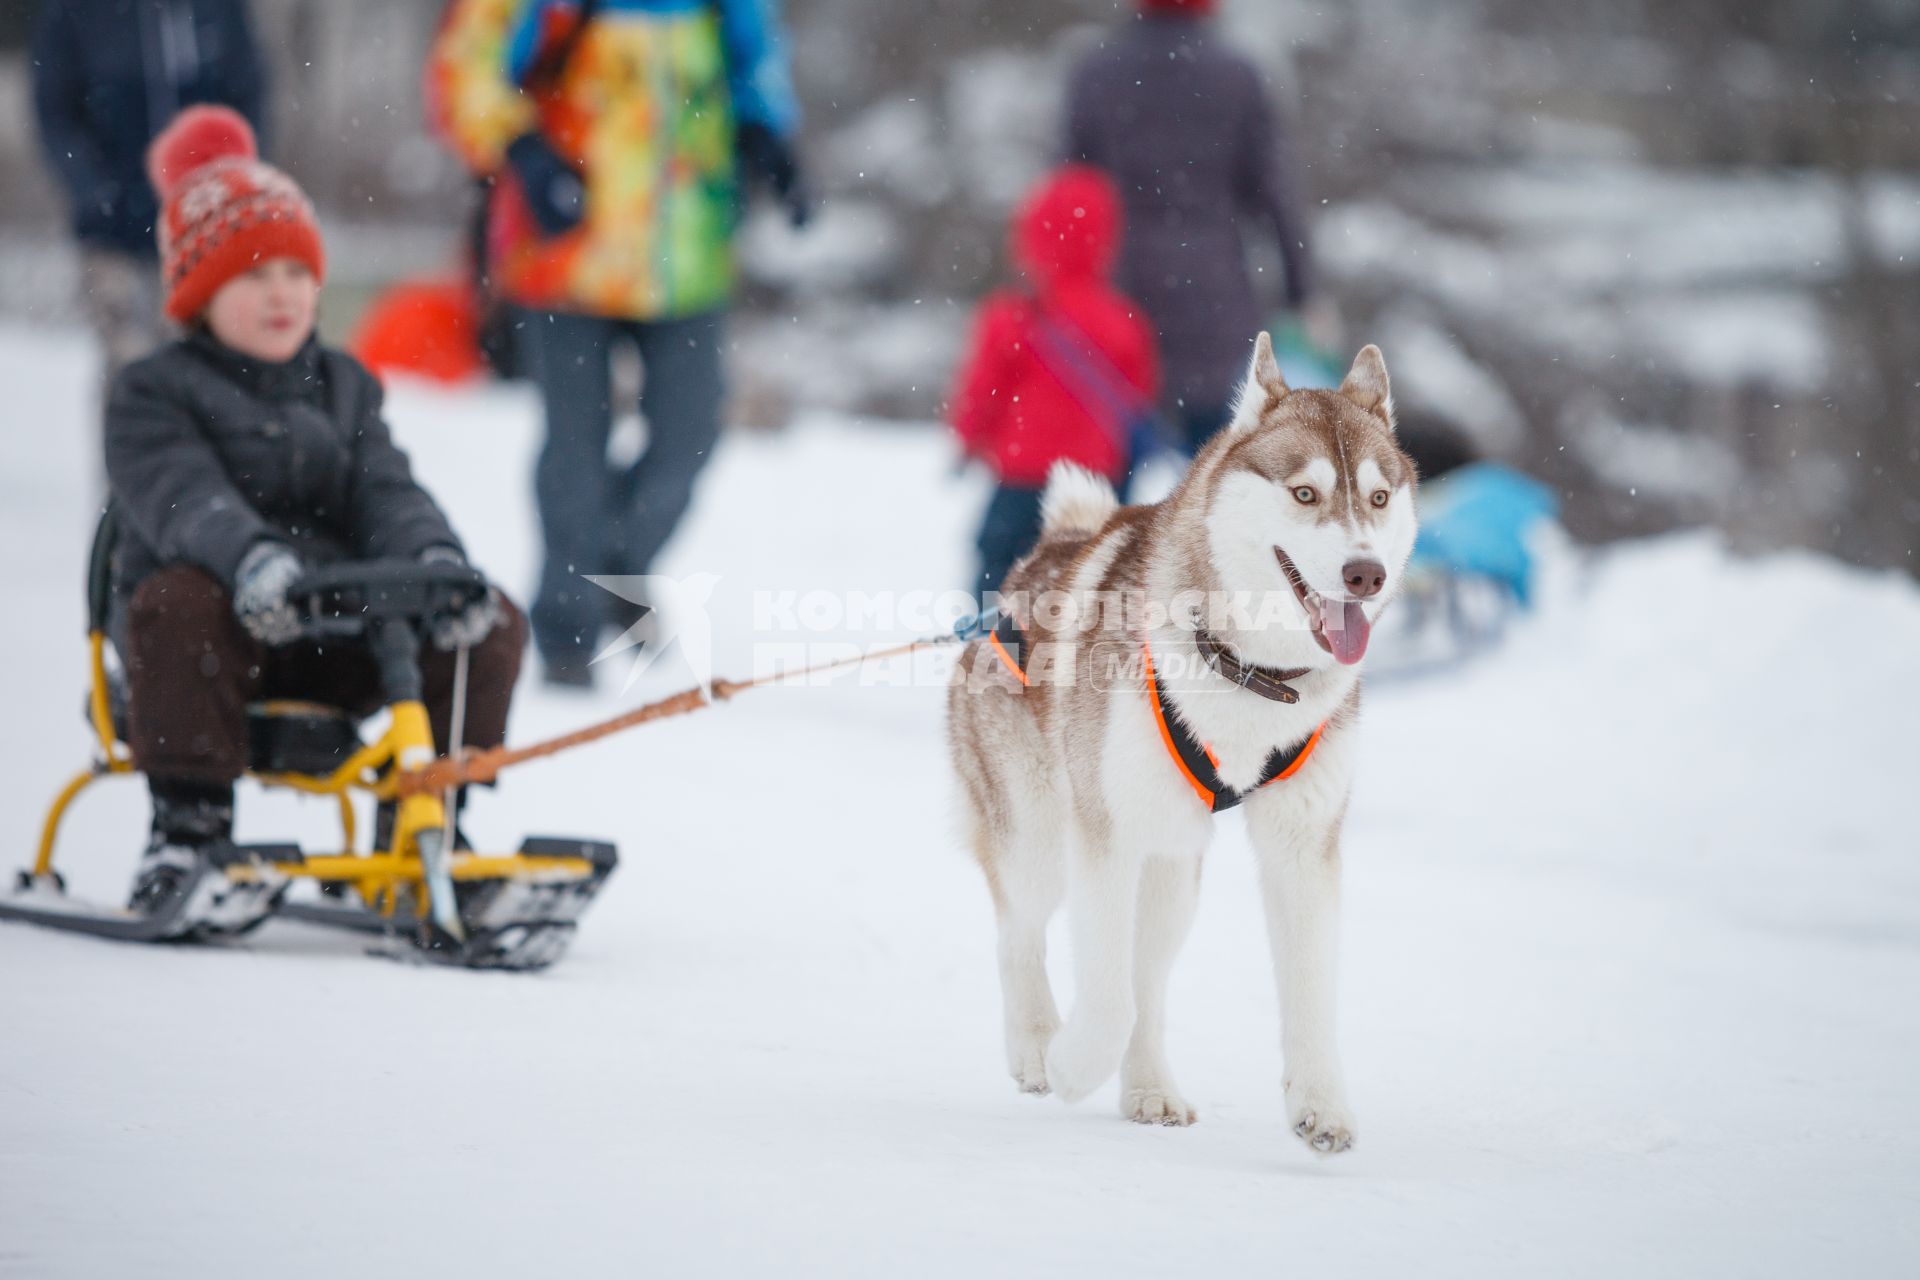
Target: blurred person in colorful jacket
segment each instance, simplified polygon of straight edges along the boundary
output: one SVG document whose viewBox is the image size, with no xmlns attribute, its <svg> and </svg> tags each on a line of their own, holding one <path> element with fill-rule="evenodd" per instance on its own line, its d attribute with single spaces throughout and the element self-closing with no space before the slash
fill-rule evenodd
<svg viewBox="0 0 1920 1280">
<path fill-rule="evenodd" d="M 793 143 L 799 117 L 773 0 L 453 0 L 429 59 L 429 110 L 473 171 L 494 177 L 486 240 L 487 268 L 493 287 L 520 310 L 524 356 L 544 398 L 548 434 L 535 472 L 545 559 L 530 619 L 549 683 L 588 687 L 601 629 L 635 622 L 634 605 L 587 582 L 585 575 L 644 575 L 690 503 L 696 477 L 718 438 L 722 394 L 722 319 L 736 280 L 731 239 L 741 214 L 743 181 L 764 184 L 798 226 L 809 209 Z M 615 467 L 607 456 L 613 420 L 611 353 L 621 342 L 636 346 L 643 368 L 640 402 L 649 440 L 637 462 Z"/>
<path fill-rule="evenodd" d="M 1116 275 L 1120 288 L 1140 303 L 1155 329 L 1165 370 L 1165 403 L 1194 451 L 1225 422 L 1265 312 L 1247 261 L 1242 235 L 1260 228 L 1272 234 L 1284 271 L 1282 302 L 1288 310 L 1306 311 L 1315 340 L 1328 346 L 1334 322 L 1329 309 L 1314 297 L 1308 262 L 1307 230 L 1286 149 L 1287 134 L 1252 63 L 1216 39 L 1209 19 L 1215 0 L 1140 0 L 1139 12 L 1087 54 L 1072 72 L 1067 101 L 1065 158 L 1105 169 L 1117 183 L 1127 224 Z"/>
<path fill-rule="evenodd" d="M 82 305 L 104 351 L 107 383 L 126 364 L 155 348 L 164 337 L 155 228 L 159 205 L 145 168 L 147 146 L 183 107 L 197 103 L 222 104 L 238 110 L 258 135 L 262 133 L 265 77 L 244 0 L 40 0 L 31 46 L 34 101 L 43 153 L 67 192 L 81 263 Z"/>
<path fill-rule="evenodd" d="M 1011 252 L 1025 278 L 1024 287 L 1000 289 L 983 300 L 950 405 L 951 422 L 966 452 L 987 462 L 998 482 L 977 538 L 980 568 L 975 591 L 997 592 L 1014 562 L 1033 548 L 1041 526 L 1041 494 L 1055 462 L 1071 461 L 1124 487 L 1130 467 L 1145 447 L 1159 381 L 1153 336 L 1135 303 L 1114 289 L 1109 277 L 1121 233 L 1120 202 L 1107 176 L 1087 166 L 1066 166 L 1039 182 L 1016 211 L 1011 228 Z"/>
</svg>

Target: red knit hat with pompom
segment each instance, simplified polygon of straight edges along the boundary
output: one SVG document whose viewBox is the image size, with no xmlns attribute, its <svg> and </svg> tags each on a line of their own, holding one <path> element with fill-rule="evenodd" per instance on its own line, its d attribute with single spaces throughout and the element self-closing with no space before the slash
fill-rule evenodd
<svg viewBox="0 0 1920 1280">
<path fill-rule="evenodd" d="M 184 324 L 200 314 L 223 284 L 256 265 L 276 257 L 291 257 L 306 264 L 318 278 L 324 278 L 324 252 L 314 212 L 303 192 L 286 174 L 259 160 L 253 131 L 241 115 L 223 106 L 199 105 L 184 109 L 155 139 L 147 152 L 147 168 L 162 205 L 158 228 L 167 316 Z"/>
</svg>

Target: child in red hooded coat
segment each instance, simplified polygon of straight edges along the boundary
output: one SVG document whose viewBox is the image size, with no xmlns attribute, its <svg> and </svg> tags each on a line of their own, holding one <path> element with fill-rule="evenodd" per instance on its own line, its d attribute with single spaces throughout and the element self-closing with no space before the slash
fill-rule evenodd
<svg viewBox="0 0 1920 1280">
<path fill-rule="evenodd" d="M 1122 486 L 1135 459 L 1135 439 L 1157 396 L 1158 371 L 1153 334 L 1132 302 L 1113 288 L 1108 277 L 1122 234 L 1119 201 L 1109 179 L 1089 166 L 1066 166 L 1042 181 L 1024 200 L 1011 225 L 1012 254 L 1026 277 L 1026 287 L 998 290 L 984 301 L 952 401 L 951 422 L 968 454 L 985 459 L 999 480 L 976 542 L 982 566 L 977 591 L 997 591 L 1014 562 L 1031 550 L 1040 530 L 1040 497 L 1053 463 L 1070 460 Z"/>
</svg>

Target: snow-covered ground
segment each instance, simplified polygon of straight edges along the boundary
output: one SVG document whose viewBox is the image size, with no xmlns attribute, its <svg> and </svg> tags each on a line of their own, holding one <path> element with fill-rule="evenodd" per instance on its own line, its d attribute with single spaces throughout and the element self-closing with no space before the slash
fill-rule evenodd
<svg viewBox="0 0 1920 1280">
<path fill-rule="evenodd" d="M 1350 1155 L 1318 1159 L 1286 1131 L 1266 948 L 1240 821 L 1223 817 L 1194 936 L 1174 975 L 1172 1061 L 1203 1122 L 1182 1132 L 1122 1123 L 1109 1090 L 1078 1109 L 1019 1095 L 1002 1073 L 990 908 L 951 822 L 936 662 L 821 687 L 778 688 L 522 770 L 474 807 L 475 836 L 501 844 L 535 829 L 615 837 L 625 861 L 564 964 L 535 978 L 422 969 L 364 957 L 350 940 L 278 923 L 237 948 L 142 950 L 0 925 L 0 1273 L 10 1276 L 451 1274 L 1160 1275 L 1910 1275 L 1920 1252 L 1920 848 L 1908 788 L 1919 774 L 1920 590 L 1805 555 L 1739 561 L 1701 534 L 1621 547 L 1593 561 L 1502 651 L 1458 675 L 1373 689 L 1347 849 L 1342 1030 L 1362 1139 Z M 730 436 L 664 571 L 715 573 L 716 671 L 749 670 L 756 592 L 941 589 L 961 580 L 980 491 L 927 430 L 817 418 L 780 437 Z M 87 349 L 77 334 L 0 329 L 0 548 L 10 609 L 0 681 L 11 729 L 0 746 L 10 862 L 26 863 L 46 800 L 84 757 L 80 580 L 94 470 Z M 530 577 L 530 397 L 399 389 L 392 422 L 484 565 L 522 595 Z M 140 787 L 106 783 L 70 821 L 63 863 L 81 893 L 120 894 L 144 828 Z M 510 737 L 540 737 L 678 686 L 666 665 L 590 700 L 523 687 Z M 245 791 L 241 836 L 328 839 L 326 807 Z M 910 630 L 842 627 L 817 638 L 877 643 Z"/>
</svg>

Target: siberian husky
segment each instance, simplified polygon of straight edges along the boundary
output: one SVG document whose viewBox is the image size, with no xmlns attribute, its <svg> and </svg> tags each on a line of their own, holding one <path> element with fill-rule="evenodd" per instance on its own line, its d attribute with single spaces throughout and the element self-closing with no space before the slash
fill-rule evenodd
<svg viewBox="0 0 1920 1280">
<path fill-rule="evenodd" d="M 1334 1010 L 1340 831 L 1352 782 L 1361 669 L 1371 625 L 1397 590 L 1416 535 L 1414 464 L 1396 445 L 1388 373 L 1376 346 L 1362 348 L 1338 391 L 1289 390 L 1263 332 L 1230 425 L 1200 451 L 1178 488 L 1159 505 L 1120 508 L 1106 482 L 1063 464 L 1049 477 L 1040 542 L 1006 580 L 1000 628 L 966 646 L 949 691 L 950 743 L 972 842 L 996 907 L 1008 1067 L 1022 1090 L 1081 1100 L 1120 1070 L 1122 1114 L 1139 1122 L 1186 1126 L 1197 1117 L 1170 1073 L 1163 1044 L 1167 974 L 1189 928 L 1213 814 L 1242 800 L 1258 863 L 1282 1015 L 1283 1089 L 1292 1130 L 1319 1153 L 1347 1150 L 1356 1135 L 1335 1041 Z M 1071 1017 L 1061 1023 L 1045 969 L 1045 927 L 1063 900 L 1068 905 L 1075 990 Z"/>
</svg>

